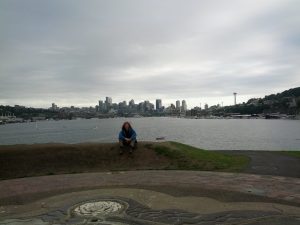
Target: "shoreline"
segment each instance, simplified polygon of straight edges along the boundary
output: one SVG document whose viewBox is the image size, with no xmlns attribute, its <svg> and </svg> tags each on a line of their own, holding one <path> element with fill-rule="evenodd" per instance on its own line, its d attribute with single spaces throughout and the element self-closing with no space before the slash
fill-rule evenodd
<svg viewBox="0 0 300 225">
<path fill-rule="evenodd" d="M 2 148 L 11 147 L 11 148 L 18 147 L 25 147 L 35 146 L 42 145 L 40 146 L 54 145 L 58 146 L 59 145 L 99 145 L 116 144 L 118 142 L 116 141 L 111 141 L 113 142 L 107 141 L 103 142 L 95 141 L 87 141 L 85 142 L 69 142 L 71 143 L 65 142 L 49 142 L 23 143 L 3 144 L 0 143 L 0 151 Z M 296 153 L 297 157 L 299 151 L 299 158 L 300 156 L 300 148 L 290 149 L 269 149 L 271 150 L 265 149 L 203 149 L 198 147 L 194 145 L 184 144 L 191 146 L 191 147 L 201 149 L 207 151 L 224 153 L 227 152 L 241 152 L 239 153 L 248 152 L 258 152 L 256 153 L 263 152 L 286 153 Z M 156 144 L 167 142 L 177 142 L 177 141 L 168 140 L 162 139 L 163 140 L 157 139 L 159 140 L 138 140 L 138 143 L 158 143 Z"/>
<path fill-rule="evenodd" d="M 18 120 L 0 120 L 0 126 L 2 125 L 3 126 L 8 124 L 25 123 L 31 123 L 49 121 L 57 121 L 74 120 L 78 120 L 103 119 L 124 118 L 128 119 L 133 118 L 168 118 L 189 119 L 210 120 L 290 120 L 288 121 L 295 120 L 300 120 L 300 116 L 298 115 L 293 115 L 289 117 L 284 116 L 280 117 L 273 117 L 267 118 L 266 116 L 262 117 L 255 117 L 247 115 L 241 114 L 242 115 L 237 115 L 233 117 L 221 117 L 215 116 L 203 117 L 183 116 L 142 116 L 134 117 L 136 116 L 128 117 L 122 117 L 118 116 L 108 117 L 90 117 L 92 118 L 79 117 L 71 119 L 52 119 L 32 120 L 28 120 L 21 118 L 15 118 Z"/>
</svg>

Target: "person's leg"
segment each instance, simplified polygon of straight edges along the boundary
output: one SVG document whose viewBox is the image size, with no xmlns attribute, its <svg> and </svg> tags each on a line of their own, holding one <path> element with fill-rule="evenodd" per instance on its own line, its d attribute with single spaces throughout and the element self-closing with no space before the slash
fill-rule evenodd
<svg viewBox="0 0 300 225">
<path fill-rule="evenodd" d="M 135 140 L 131 140 L 129 145 L 130 145 L 131 148 L 134 148 L 135 146 L 136 141 Z"/>
<path fill-rule="evenodd" d="M 129 146 L 130 144 L 130 153 L 132 153 L 135 147 L 136 140 L 131 140 Z"/>
<path fill-rule="evenodd" d="M 120 152 L 118 153 L 123 154 L 124 150 L 124 144 L 123 140 L 119 140 L 119 142 Z"/>
</svg>

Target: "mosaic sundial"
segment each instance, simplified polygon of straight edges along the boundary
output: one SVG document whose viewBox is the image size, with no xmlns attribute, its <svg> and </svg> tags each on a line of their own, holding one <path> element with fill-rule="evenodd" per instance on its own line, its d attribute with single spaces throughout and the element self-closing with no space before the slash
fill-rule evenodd
<svg viewBox="0 0 300 225">
<path fill-rule="evenodd" d="M 218 224 L 222 225 L 235 224 L 241 224 L 247 221 L 252 221 L 252 225 L 258 224 L 267 218 L 277 217 L 282 216 L 279 212 L 269 211 L 239 210 L 235 211 L 227 211 L 218 213 L 206 214 L 199 214 L 177 209 L 161 209 L 163 210 L 152 209 L 136 201 L 129 198 L 119 197 L 103 197 L 101 198 L 89 200 L 75 204 L 74 203 L 61 208 L 61 209 L 52 211 L 33 218 L 27 218 L 9 219 L 2 221 L 0 218 L 0 225 L 68 225 L 151 225 L 165 225 L 170 224 L 175 225 L 196 224 L 207 225 Z M 294 220 L 290 220 L 288 224 L 297 224 L 298 217 Z"/>
<path fill-rule="evenodd" d="M 121 203 L 114 201 L 105 201 L 101 200 L 103 201 L 88 202 L 80 205 L 76 207 L 75 208 L 73 211 L 74 214 L 78 216 L 88 217 L 93 216 L 103 216 L 107 215 L 120 214 L 124 209 L 124 205 L 121 204 Z"/>
<path fill-rule="evenodd" d="M 118 200 L 113 200 L 106 199 L 102 200 L 98 200 L 85 202 L 74 206 L 69 209 L 69 216 L 72 218 L 78 218 L 79 221 L 81 217 L 83 221 L 82 225 L 83 224 L 117 224 L 115 225 L 124 224 L 129 224 L 127 223 L 118 221 L 123 217 L 126 217 L 126 214 L 123 212 L 128 208 L 128 204 L 126 202 Z M 115 221 L 110 221 L 113 217 Z"/>
</svg>

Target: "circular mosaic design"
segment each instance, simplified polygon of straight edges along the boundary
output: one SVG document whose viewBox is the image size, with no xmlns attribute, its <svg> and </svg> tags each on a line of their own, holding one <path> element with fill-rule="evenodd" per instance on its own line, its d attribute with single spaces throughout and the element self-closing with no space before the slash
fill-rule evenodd
<svg viewBox="0 0 300 225">
<path fill-rule="evenodd" d="M 125 207 L 120 203 L 115 201 L 103 200 L 102 201 L 90 202 L 82 204 L 78 206 L 73 210 L 74 214 L 78 215 L 79 216 L 97 216 L 113 214 L 119 214 L 122 210 Z"/>
</svg>

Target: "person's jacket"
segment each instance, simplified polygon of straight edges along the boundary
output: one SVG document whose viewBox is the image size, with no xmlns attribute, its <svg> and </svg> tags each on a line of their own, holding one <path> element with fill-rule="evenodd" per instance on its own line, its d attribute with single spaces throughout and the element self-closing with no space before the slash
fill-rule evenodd
<svg viewBox="0 0 300 225">
<path fill-rule="evenodd" d="M 137 135 L 134 129 L 130 128 L 128 132 L 130 132 L 127 134 L 129 134 L 127 138 L 130 138 L 132 140 L 136 140 L 136 137 Z M 126 136 L 126 134 L 125 130 L 121 130 L 119 134 L 119 140 L 123 140 L 121 141 L 125 140 Z"/>
</svg>

